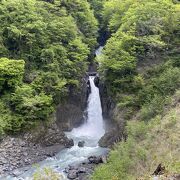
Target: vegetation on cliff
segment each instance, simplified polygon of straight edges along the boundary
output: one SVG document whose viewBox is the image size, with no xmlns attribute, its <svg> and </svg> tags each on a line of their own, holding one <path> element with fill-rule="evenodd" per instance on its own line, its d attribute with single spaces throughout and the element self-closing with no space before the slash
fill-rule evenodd
<svg viewBox="0 0 180 180">
<path fill-rule="evenodd" d="M 164 96 L 175 91 L 178 85 L 179 79 L 175 78 L 173 87 L 168 87 L 172 85 L 167 82 L 172 80 L 169 76 L 165 77 L 167 73 L 171 76 L 178 73 L 179 64 L 178 59 L 179 29 L 178 23 L 179 5 L 175 5 L 170 1 L 148 1 L 144 0 L 140 2 L 138 1 L 118 1 L 107 1 L 104 6 L 103 15 L 107 24 L 108 30 L 112 33 L 112 37 L 108 40 L 100 60 L 101 65 L 100 70 L 102 74 L 109 93 L 118 100 L 121 99 L 121 95 L 126 93 L 128 97 L 124 97 L 129 100 L 129 104 L 139 105 L 143 104 L 158 94 Z M 152 69 L 153 65 L 157 65 L 160 64 L 160 66 Z M 158 82 L 154 79 L 159 76 L 161 76 Z M 140 98 L 142 93 L 145 98 Z M 151 83 L 151 87 L 147 88 L 147 87 Z M 150 96 L 147 91 L 151 91 Z M 146 90 L 146 93 L 142 92 Z M 128 102 L 124 103 L 127 105 Z"/>
<path fill-rule="evenodd" d="M 128 133 L 128 137 L 127 141 L 124 141 L 117 144 L 111 152 L 107 163 L 97 168 L 92 179 L 97 180 L 101 179 L 105 180 L 114 179 L 112 180 L 139 179 L 152 179 L 152 175 L 160 163 L 165 169 L 161 173 L 164 175 L 160 178 L 165 179 L 172 178 L 176 174 L 180 174 L 179 148 L 180 136 L 179 132 L 180 124 L 180 111 L 178 102 L 180 99 L 180 93 L 178 90 L 173 97 L 169 106 L 167 106 L 162 115 L 158 115 L 154 118 L 150 118 L 148 123 L 141 121 L 133 120 L 135 121 L 129 121 L 126 128 Z"/>
<path fill-rule="evenodd" d="M 80 1 L 58 0 L 54 1 L 18 0 L 13 1 L 9 0 L 2 0 L 0 4 L 0 89 L 0 130 L 1 134 L 18 132 L 30 127 L 39 120 L 47 120 L 54 111 L 54 106 L 63 101 L 68 94 L 70 87 L 75 89 L 79 88 L 81 78 L 87 68 L 88 62 L 88 58 L 96 45 L 97 29 L 97 21 L 89 4 L 86 0 Z"/>
<path fill-rule="evenodd" d="M 179 105 L 179 90 L 174 97 L 177 103 L 168 109 L 175 93 L 180 87 L 180 66 L 179 46 L 180 42 L 179 35 L 179 21 L 180 7 L 178 3 L 170 0 L 163 0 L 159 1 L 149 0 L 136 1 L 132 0 L 108 0 L 103 3 L 103 8 L 101 13 L 103 20 L 103 28 L 111 35 L 104 48 L 102 55 L 98 59 L 100 66 L 99 70 L 103 81 L 107 89 L 107 96 L 110 96 L 116 104 L 116 108 L 123 116 L 119 119 L 114 116 L 114 121 L 120 126 L 126 123 L 126 130 L 127 140 L 116 145 L 111 153 L 107 164 L 100 167 L 96 170 L 92 179 L 115 179 L 119 180 L 126 179 L 136 179 L 141 178 L 148 179 L 160 162 L 164 165 L 168 173 L 180 173 L 179 158 L 180 155 L 178 151 L 179 145 L 179 113 L 178 109 Z"/>
</svg>

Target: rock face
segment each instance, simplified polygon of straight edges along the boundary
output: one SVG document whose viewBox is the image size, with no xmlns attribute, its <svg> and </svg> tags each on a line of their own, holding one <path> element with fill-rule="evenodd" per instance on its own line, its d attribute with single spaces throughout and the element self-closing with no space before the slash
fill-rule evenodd
<svg viewBox="0 0 180 180">
<path fill-rule="evenodd" d="M 99 144 L 102 147 L 112 147 L 114 143 L 126 138 L 126 136 L 124 130 L 125 125 L 125 121 L 123 118 L 123 112 L 119 110 L 113 100 L 108 94 L 106 86 L 101 82 L 100 81 L 99 87 L 101 99 L 102 109 L 103 116 L 107 129 L 105 135 L 100 139 Z"/>
<path fill-rule="evenodd" d="M 69 94 L 65 103 L 62 103 L 58 105 L 56 115 L 57 123 L 60 128 L 65 131 L 69 131 L 73 129 L 72 128 L 76 127 L 83 123 L 86 117 L 84 113 L 84 111 L 87 105 L 87 101 L 90 90 L 88 83 L 88 77 L 87 75 L 84 79 L 83 77 L 81 89 L 79 92 L 75 91 L 73 87 L 69 87 Z"/>
<path fill-rule="evenodd" d="M 104 83 L 100 81 L 99 85 L 100 97 L 101 97 L 102 111 L 104 119 L 109 121 L 112 120 L 113 115 L 113 111 L 115 107 L 115 104 L 112 99 L 108 94 L 107 89 Z"/>
<path fill-rule="evenodd" d="M 119 130 L 118 132 L 118 128 L 112 128 L 112 129 L 105 133 L 105 134 L 99 141 L 99 146 L 104 147 L 110 147 L 115 143 L 121 140 L 121 136 Z"/>
<path fill-rule="evenodd" d="M 37 129 L 34 129 L 33 132 L 26 133 L 17 137 L 5 137 L 0 144 L 0 175 L 7 174 L 12 174 L 13 176 L 17 176 L 21 173 L 19 170 L 15 170 L 18 168 L 33 164 L 43 160 L 48 157 L 52 157 L 57 153 L 68 145 L 69 148 L 73 145 L 72 140 L 69 140 L 61 130 L 57 127 L 55 123 L 54 123 L 49 126 L 46 127 L 46 126 L 42 124 L 37 127 Z"/>
<path fill-rule="evenodd" d="M 97 74 L 94 79 L 94 83 L 96 87 L 99 87 L 99 76 Z"/>
</svg>

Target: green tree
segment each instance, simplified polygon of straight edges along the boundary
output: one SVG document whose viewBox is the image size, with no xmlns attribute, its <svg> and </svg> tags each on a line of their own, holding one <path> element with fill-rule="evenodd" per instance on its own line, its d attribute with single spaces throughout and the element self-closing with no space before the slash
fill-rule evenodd
<svg viewBox="0 0 180 180">
<path fill-rule="evenodd" d="M 23 60 L 11 60 L 7 58 L 0 58 L 0 92 L 3 91 L 10 89 L 13 89 L 18 85 L 22 84 L 22 80 L 24 73 L 24 64 L 25 64 Z"/>
</svg>

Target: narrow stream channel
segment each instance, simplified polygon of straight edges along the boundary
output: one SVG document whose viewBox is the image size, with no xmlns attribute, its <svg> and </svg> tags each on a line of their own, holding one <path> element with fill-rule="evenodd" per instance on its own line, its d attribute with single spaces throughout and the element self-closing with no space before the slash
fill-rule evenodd
<svg viewBox="0 0 180 180">
<path fill-rule="evenodd" d="M 74 140 L 74 144 L 75 144 L 72 148 L 68 149 L 65 149 L 59 152 L 56 156 L 52 158 L 48 158 L 45 160 L 37 164 L 36 167 L 30 167 L 22 174 L 18 178 L 10 177 L 10 176 L 5 178 L 8 180 L 21 179 L 31 179 L 35 171 L 37 171 L 37 166 L 39 170 L 45 167 L 49 167 L 56 171 L 57 172 L 63 173 L 63 171 L 68 165 L 72 165 L 77 164 L 85 160 L 87 160 L 88 157 L 93 155 L 97 156 L 105 154 L 108 150 L 106 148 L 102 148 L 98 146 L 98 142 L 100 138 L 104 135 L 105 131 L 104 123 L 103 121 L 101 104 L 99 90 L 95 85 L 94 82 L 94 77 L 90 75 L 89 79 L 91 88 L 91 92 L 88 99 L 88 105 L 87 109 L 88 115 L 87 121 L 79 127 L 78 128 L 74 128 L 71 132 L 66 132 L 66 135 Z M 84 141 L 85 143 L 84 147 L 78 147 L 78 142 L 80 141 Z M 63 178 L 67 179 L 66 176 Z"/>
</svg>

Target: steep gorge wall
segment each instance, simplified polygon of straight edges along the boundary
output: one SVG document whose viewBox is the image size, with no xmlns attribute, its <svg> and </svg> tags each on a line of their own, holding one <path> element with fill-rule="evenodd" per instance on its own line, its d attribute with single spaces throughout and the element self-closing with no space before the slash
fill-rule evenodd
<svg viewBox="0 0 180 180">
<path fill-rule="evenodd" d="M 107 90 L 106 85 L 101 82 L 99 87 L 100 91 L 101 100 L 103 117 L 105 122 L 106 127 L 106 131 L 105 135 L 101 138 L 99 142 L 100 146 L 105 147 L 112 147 L 114 143 L 115 143 L 121 140 L 126 137 L 124 129 L 125 127 L 125 120 L 123 117 L 123 111 L 121 111 L 118 107 L 117 109 L 117 105 L 114 101 L 112 97 L 108 94 Z"/>
<path fill-rule="evenodd" d="M 68 131 L 72 130 L 72 128 L 76 127 L 84 122 L 84 121 L 86 117 L 85 108 L 86 110 L 88 96 L 89 94 L 89 90 L 87 84 L 88 77 L 86 75 L 86 77 L 82 79 L 82 82 L 81 87 L 79 91 L 75 90 L 72 88 L 70 91 L 66 101 L 64 103 L 60 103 L 57 108 L 56 115 L 56 122 L 59 127 L 64 131 Z"/>
</svg>

